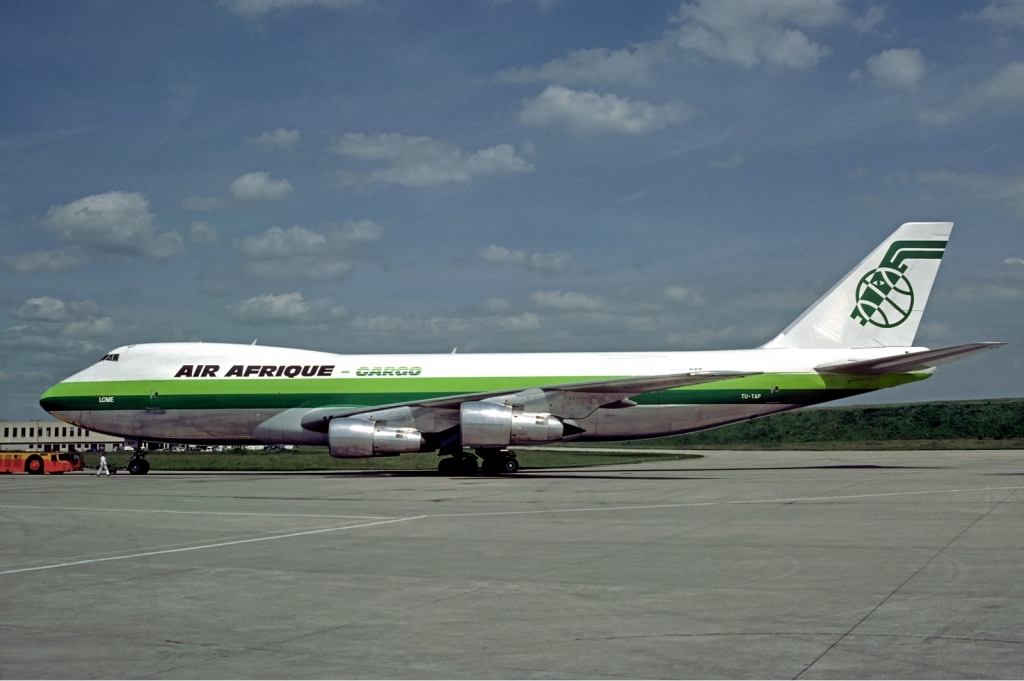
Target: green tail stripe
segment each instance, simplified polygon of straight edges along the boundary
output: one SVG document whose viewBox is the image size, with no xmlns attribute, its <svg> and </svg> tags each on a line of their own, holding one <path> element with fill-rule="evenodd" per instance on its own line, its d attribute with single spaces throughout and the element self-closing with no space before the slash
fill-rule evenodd
<svg viewBox="0 0 1024 681">
<path fill-rule="evenodd" d="M 906 268 L 901 266 L 903 261 L 909 259 L 941 259 L 948 241 L 896 241 L 890 246 L 881 262 L 879 267 L 890 267 L 902 271 Z"/>
</svg>

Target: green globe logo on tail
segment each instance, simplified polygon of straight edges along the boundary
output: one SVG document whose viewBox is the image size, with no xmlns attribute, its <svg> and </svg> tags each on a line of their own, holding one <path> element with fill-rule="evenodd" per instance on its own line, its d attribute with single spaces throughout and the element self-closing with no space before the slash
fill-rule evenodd
<svg viewBox="0 0 1024 681">
<path fill-rule="evenodd" d="M 856 304 L 850 317 L 858 320 L 862 326 L 868 323 L 881 328 L 890 328 L 900 325 L 909 317 L 914 305 L 914 290 L 905 274 L 908 265 L 903 262 L 909 259 L 941 259 L 947 241 L 895 241 L 890 247 L 878 267 L 865 274 L 858 283 L 856 289 Z"/>
<path fill-rule="evenodd" d="M 883 329 L 897 326 L 905 321 L 913 308 L 914 294 L 913 289 L 909 281 L 900 270 L 886 267 L 880 267 L 869 272 L 858 282 L 856 293 L 857 303 L 851 317 L 859 319 L 862 326 L 868 322 Z"/>
</svg>

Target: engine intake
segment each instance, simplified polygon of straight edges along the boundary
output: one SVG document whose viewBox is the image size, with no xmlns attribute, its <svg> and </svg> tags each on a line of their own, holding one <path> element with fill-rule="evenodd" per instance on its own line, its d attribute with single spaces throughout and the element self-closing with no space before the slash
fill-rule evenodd
<svg viewBox="0 0 1024 681">
<path fill-rule="evenodd" d="M 333 458 L 365 458 L 375 456 L 393 456 L 402 453 L 419 452 L 425 443 L 422 433 L 413 428 L 389 428 L 368 420 L 345 418 L 338 418 L 330 421 L 328 430 L 329 452 Z"/>
<path fill-rule="evenodd" d="M 564 425 L 560 420 L 548 413 L 531 413 L 517 410 L 507 405 L 484 402 L 463 402 L 460 407 L 460 424 L 462 445 L 468 447 L 506 447 L 512 444 L 538 444 L 558 441 L 562 439 L 565 433 Z"/>
</svg>

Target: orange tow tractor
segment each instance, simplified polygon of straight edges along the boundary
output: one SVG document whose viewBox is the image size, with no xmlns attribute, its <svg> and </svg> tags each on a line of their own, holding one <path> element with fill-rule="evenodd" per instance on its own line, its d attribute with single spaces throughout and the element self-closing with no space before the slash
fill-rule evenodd
<svg viewBox="0 0 1024 681">
<path fill-rule="evenodd" d="M 0 473 L 18 473 L 41 474 L 45 473 L 60 474 L 65 472 L 83 470 L 84 462 L 82 455 L 76 452 L 0 452 Z"/>
</svg>

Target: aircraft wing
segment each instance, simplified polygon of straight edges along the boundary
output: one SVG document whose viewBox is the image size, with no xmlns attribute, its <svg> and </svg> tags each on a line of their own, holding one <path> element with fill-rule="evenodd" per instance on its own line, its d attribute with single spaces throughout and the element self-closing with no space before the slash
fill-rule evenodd
<svg viewBox="0 0 1024 681">
<path fill-rule="evenodd" d="M 924 370 L 1002 346 L 1005 342 L 978 342 L 932 350 L 906 353 L 877 359 L 836 363 L 817 366 L 815 370 L 821 373 L 848 375 L 877 375 L 889 373 L 901 373 Z"/>
<path fill-rule="evenodd" d="M 701 372 L 631 377 L 564 384 L 556 384 L 520 389 L 545 392 L 582 393 L 607 396 L 608 400 L 601 403 L 609 403 L 640 394 L 752 375 L 762 372 Z M 505 390 L 492 392 L 461 395 L 419 402 L 418 405 L 440 408 L 457 408 L 462 402 L 479 400 L 518 393 L 520 390 Z"/>
<path fill-rule="evenodd" d="M 521 400 L 528 400 L 534 405 L 538 399 L 545 401 L 548 410 L 565 418 L 582 418 L 600 407 L 640 394 L 754 375 L 762 372 L 701 371 L 674 374 L 629 377 L 572 383 L 534 386 L 496 391 L 472 393 L 383 405 L 360 407 L 324 407 L 311 410 L 302 419 L 302 426 L 308 430 L 323 431 L 331 418 L 347 417 L 401 407 L 436 409 L 458 409 L 463 402 L 493 400 L 506 396 L 511 404 Z"/>
</svg>

